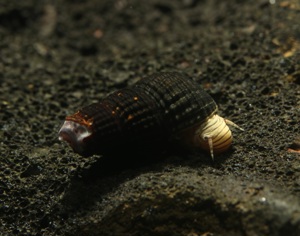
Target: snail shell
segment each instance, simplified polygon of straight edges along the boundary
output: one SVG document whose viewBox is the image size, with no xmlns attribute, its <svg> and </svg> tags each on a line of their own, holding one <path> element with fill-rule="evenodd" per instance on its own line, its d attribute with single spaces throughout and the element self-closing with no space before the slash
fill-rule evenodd
<svg viewBox="0 0 300 236">
<path fill-rule="evenodd" d="M 230 147 L 232 140 L 232 134 L 227 124 L 237 126 L 232 122 L 217 115 L 217 106 L 214 100 L 194 81 L 186 75 L 174 72 L 164 73 L 157 73 L 143 79 L 131 87 L 126 88 L 115 92 L 108 96 L 98 103 L 92 104 L 81 109 L 73 115 L 67 116 L 63 125 L 59 132 L 59 139 L 68 142 L 75 152 L 83 156 L 89 156 L 95 154 L 106 154 L 118 150 L 129 148 L 133 149 L 140 147 L 143 149 L 150 149 L 159 144 L 163 145 L 167 142 L 171 140 L 179 139 L 186 145 L 193 148 L 201 148 L 210 151 L 212 158 L 214 157 L 214 153 L 222 153 Z"/>
</svg>

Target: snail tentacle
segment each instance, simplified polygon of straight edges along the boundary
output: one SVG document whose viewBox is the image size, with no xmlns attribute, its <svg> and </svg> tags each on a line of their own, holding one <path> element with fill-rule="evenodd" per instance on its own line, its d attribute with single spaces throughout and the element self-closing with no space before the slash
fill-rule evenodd
<svg viewBox="0 0 300 236">
<path fill-rule="evenodd" d="M 214 160 L 213 145 L 213 140 L 211 136 L 209 135 L 205 135 L 204 137 L 204 141 L 205 139 L 208 143 L 210 151 L 210 154 L 211 156 L 213 162 Z"/>
<path fill-rule="evenodd" d="M 224 119 L 226 124 L 234 127 L 240 129 L 238 130 L 244 131 L 244 129 L 239 126 L 230 120 L 229 120 L 225 118 Z"/>
</svg>

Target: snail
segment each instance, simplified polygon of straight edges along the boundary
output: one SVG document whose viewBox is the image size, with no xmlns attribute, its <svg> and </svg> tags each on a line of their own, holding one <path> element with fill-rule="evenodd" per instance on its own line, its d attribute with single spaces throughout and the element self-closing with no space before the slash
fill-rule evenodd
<svg viewBox="0 0 300 236">
<path fill-rule="evenodd" d="M 212 97 L 198 84 L 187 75 L 175 72 L 164 72 L 153 74 L 141 80 L 132 86 L 112 93 L 99 102 L 82 108 L 74 114 L 67 116 L 64 123 L 59 132 L 59 139 L 67 142 L 75 152 L 83 156 L 90 156 L 94 154 L 105 154 L 125 148 L 134 149 L 138 147 L 146 148 L 150 148 L 156 145 L 176 140 L 191 148 L 200 148 L 210 152 L 211 158 L 214 159 L 214 155 L 225 151 L 231 146 L 232 140 L 232 135 L 228 125 L 244 130 L 231 121 L 223 118 L 217 114 L 218 108 Z"/>
</svg>

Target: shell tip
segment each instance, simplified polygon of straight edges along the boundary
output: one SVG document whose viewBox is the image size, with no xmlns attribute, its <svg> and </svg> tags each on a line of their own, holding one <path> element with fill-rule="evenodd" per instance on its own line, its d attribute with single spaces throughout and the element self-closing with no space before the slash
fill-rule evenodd
<svg viewBox="0 0 300 236">
<path fill-rule="evenodd" d="M 61 141 L 66 141 L 76 153 L 82 154 L 83 153 L 85 148 L 84 139 L 92 134 L 91 133 L 91 132 L 87 127 L 72 121 L 65 121 L 59 132 L 59 138 L 57 138 Z"/>
</svg>

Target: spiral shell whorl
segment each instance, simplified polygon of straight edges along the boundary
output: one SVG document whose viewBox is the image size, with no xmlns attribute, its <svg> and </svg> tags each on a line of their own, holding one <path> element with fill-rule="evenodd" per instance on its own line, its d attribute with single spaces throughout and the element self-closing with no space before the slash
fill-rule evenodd
<svg viewBox="0 0 300 236">
<path fill-rule="evenodd" d="M 173 72 L 166 73 L 159 73 L 151 75 L 143 79 L 134 86 L 135 88 L 139 89 L 149 96 L 154 102 L 158 103 L 164 116 L 163 125 L 169 127 L 171 133 L 181 132 L 182 130 L 192 126 L 197 123 L 201 123 L 214 113 L 217 112 L 217 105 L 210 95 L 208 95 L 204 89 L 189 77 L 184 74 Z"/>
</svg>

